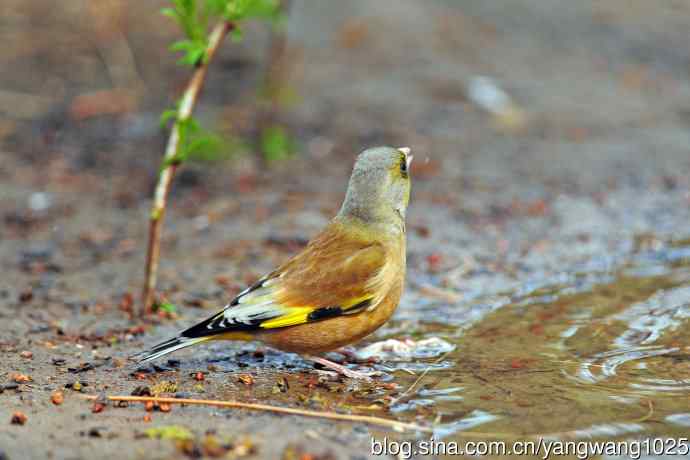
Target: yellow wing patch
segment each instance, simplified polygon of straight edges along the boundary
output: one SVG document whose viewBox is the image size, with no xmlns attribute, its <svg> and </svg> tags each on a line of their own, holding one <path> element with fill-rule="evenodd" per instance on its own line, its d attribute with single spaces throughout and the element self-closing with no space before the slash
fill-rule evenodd
<svg viewBox="0 0 690 460">
<path fill-rule="evenodd" d="M 361 308 L 352 308 L 368 305 L 367 301 L 373 298 L 370 294 L 352 299 L 346 302 L 341 306 L 325 307 L 318 308 L 312 307 L 290 307 L 287 314 L 263 322 L 258 326 L 264 329 L 270 329 L 297 325 L 337 316 L 361 311 Z"/>
<path fill-rule="evenodd" d="M 347 310 L 353 307 L 362 304 L 365 300 L 370 300 L 374 297 L 371 295 L 365 295 L 358 297 L 354 298 L 349 301 L 345 302 L 341 306 L 343 310 Z"/>
<path fill-rule="evenodd" d="M 290 307 L 288 313 L 273 319 L 261 323 L 259 327 L 266 329 L 279 328 L 307 323 L 309 314 L 315 310 L 313 307 Z"/>
</svg>

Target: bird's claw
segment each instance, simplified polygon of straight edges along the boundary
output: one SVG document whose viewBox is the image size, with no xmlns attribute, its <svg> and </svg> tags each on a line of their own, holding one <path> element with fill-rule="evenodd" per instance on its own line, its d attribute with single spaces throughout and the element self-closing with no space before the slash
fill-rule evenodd
<svg viewBox="0 0 690 460">
<path fill-rule="evenodd" d="M 371 381 L 371 377 L 383 375 L 380 371 L 373 371 L 369 372 L 357 371 L 352 370 L 342 365 L 320 357 L 309 356 L 308 359 L 342 375 L 350 378 L 368 381 Z"/>
</svg>

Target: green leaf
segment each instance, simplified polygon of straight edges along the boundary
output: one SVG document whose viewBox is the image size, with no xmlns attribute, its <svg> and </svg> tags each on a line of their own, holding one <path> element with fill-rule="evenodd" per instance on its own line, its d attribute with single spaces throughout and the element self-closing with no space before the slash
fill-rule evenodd
<svg viewBox="0 0 690 460">
<path fill-rule="evenodd" d="M 228 0 L 206 0 L 205 5 L 206 3 L 206 8 L 209 14 L 215 16 L 219 16 L 223 14 L 228 4 Z"/>
<path fill-rule="evenodd" d="M 188 39 L 195 41 L 204 41 L 206 34 L 207 23 L 199 10 L 198 11 L 196 0 L 171 0 L 173 7 L 163 8 L 161 13 L 174 19 L 182 29 Z"/>
<path fill-rule="evenodd" d="M 264 157 L 269 161 L 275 161 L 284 159 L 290 156 L 294 150 L 294 145 L 287 132 L 282 126 L 275 125 L 267 128 L 262 132 L 261 139 L 261 147 Z"/>
<path fill-rule="evenodd" d="M 163 211 L 159 208 L 155 208 L 157 209 L 152 210 L 150 214 L 150 219 L 156 221 L 154 220 L 158 220 L 161 216 Z"/>
<path fill-rule="evenodd" d="M 177 125 L 179 141 L 178 151 L 174 158 L 170 159 L 164 166 L 177 162 L 182 162 L 187 160 L 210 161 L 214 161 L 228 157 L 231 152 L 231 145 L 225 142 L 222 138 L 208 130 L 203 129 L 194 118 L 190 117 L 185 119 L 177 121 Z"/>
<path fill-rule="evenodd" d="M 184 32 L 186 39 L 174 44 L 171 50 L 184 52 L 184 56 L 177 62 L 181 64 L 196 65 L 203 61 L 208 40 L 208 30 L 209 20 L 221 17 L 229 21 L 233 21 L 236 26 L 231 33 L 233 41 L 241 40 L 241 30 L 237 26 L 239 22 L 249 19 L 258 19 L 271 20 L 276 26 L 283 17 L 280 0 L 171 0 L 172 7 L 162 8 L 161 13 L 175 20 Z"/>
<path fill-rule="evenodd" d="M 144 432 L 147 437 L 153 439 L 159 439 L 181 441 L 186 441 L 194 438 L 194 434 L 187 428 L 183 426 L 173 425 L 161 426 L 147 429 Z"/>
<path fill-rule="evenodd" d="M 175 9 L 171 8 L 163 8 L 159 11 L 164 15 L 167 16 L 177 21 L 178 19 L 177 13 Z"/>
<path fill-rule="evenodd" d="M 281 2 L 278 0 L 248 0 L 249 5 L 246 10 L 245 14 L 247 18 L 267 19 L 272 20 L 276 18 L 280 11 Z"/>
<path fill-rule="evenodd" d="M 198 121 L 192 117 L 190 117 L 186 119 L 186 123 L 188 124 L 190 134 L 197 134 L 202 129 L 201 126 Z"/>
<path fill-rule="evenodd" d="M 194 47 L 194 43 L 192 41 L 185 39 L 186 40 L 182 40 L 175 42 L 168 47 L 172 51 L 187 51 L 192 48 Z"/>
<path fill-rule="evenodd" d="M 193 161 L 216 161 L 222 159 L 227 156 L 223 151 L 224 143 L 220 137 L 213 135 L 207 135 L 209 136 L 199 137 L 190 141 L 187 154 L 188 158 Z"/>
<path fill-rule="evenodd" d="M 189 52 L 182 58 L 178 62 L 182 64 L 185 64 L 193 66 L 197 66 L 205 60 L 205 49 L 196 49 Z"/>
<path fill-rule="evenodd" d="M 280 10 L 280 0 L 235 0 L 228 3 L 223 16 L 230 21 L 239 21 L 247 19 L 268 19 L 273 20 Z"/>
<path fill-rule="evenodd" d="M 243 38 L 243 32 L 239 25 L 237 25 L 231 30 L 230 35 L 232 42 L 237 43 L 241 42 Z"/>
<path fill-rule="evenodd" d="M 178 110 L 176 109 L 167 109 L 162 113 L 160 117 L 160 121 L 159 121 L 161 129 L 165 129 L 165 128 L 170 120 L 176 119 L 178 114 Z"/>
<path fill-rule="evenodd" d="M 157 306 L 156 311 L 162 311 L 167 313 L 171 313 L 171 314 L 176 312 L 176 306 L 168 301 L 164 301 L 156 305 Z"/>
<path fill-rule="evenodd" d="M 228 2 L 224 10 L 224 16 L 226 20 L 230 21 L 234 21 L 241 20 L 244 16 L 244 11 L 246 7 L 246 0 L 233 0 L 235 1 Z"/>
<path fill-rule="evenodd" d="M 172 44 L 169 50 L 181 54 L 178 64 L 195 66 L 205 61 L 208 47 L 209 21 L 223 19 L 234 22 L 234 27 L 230 34 L 233 41 L 241 41 L 242 35 L 241 21 L 252 19 L 262 19 L 272 21 L 274 26 L 278 26 L 284 18 L 280 0 L 169 0 L 169 6 L 160 10 L 162 14 L 176 21 L 184 33 L 184 38 Z M 200 127 L 197 121 L 192 118 L 179 119 L 179 109 L 164 110 L 159 120 L 163 129 L 173 120 L 179 135 L 178 150 L 174 156 L 164 161 L 161 167 L 161 171 L 173 164 L 178 164 L 190 159 L 208 161 L 219 159 L 231 153 L 250 150 L 246 143 L 238 139 L 224 139 Z M 272 126 L 261 133 L 261 148 L 268 160 L 276 160 L 287 157 L 294 149 L 293 143 L 284 128 L 280 126 Z"/>
<path fill-rule="evenodd" d="M 195 66 L 204 59 L 207 47 L 205 41 L 180 40 L 172 44 L 169 49 L 172 51 L 181 52 L 185 53 L 178 61 L 179 64 L 183 64 Z"/>
</svg>

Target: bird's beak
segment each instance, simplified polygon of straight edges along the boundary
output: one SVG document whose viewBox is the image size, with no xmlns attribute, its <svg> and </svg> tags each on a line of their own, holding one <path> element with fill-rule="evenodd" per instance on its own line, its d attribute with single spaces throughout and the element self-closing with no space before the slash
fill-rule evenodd
<svg viewBox="0 0 690 460">
<path fill-rule="evenodd" d="M 405 154 L 406 158 L 407 168 L 409 169 L 411 163 L 413 159 L 413 155 L 411 153 L 411 149 L 408 147 L 402 147 L 397 149 L 404 154 Z"/>
</svg>

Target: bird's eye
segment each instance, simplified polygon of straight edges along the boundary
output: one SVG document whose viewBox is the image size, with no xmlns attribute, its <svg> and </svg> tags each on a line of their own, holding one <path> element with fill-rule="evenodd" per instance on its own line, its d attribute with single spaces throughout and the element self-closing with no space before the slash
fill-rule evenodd
<svg viewBox="0 0 690 460">
<path fill-rule="evenodd" d="M 400 162 L 400 170 L 401 174 L 405 179 L 408 175 L 408 173 L 407 160 L 405 156 L 403 156 Z"/>
</svg>

